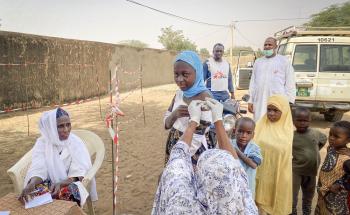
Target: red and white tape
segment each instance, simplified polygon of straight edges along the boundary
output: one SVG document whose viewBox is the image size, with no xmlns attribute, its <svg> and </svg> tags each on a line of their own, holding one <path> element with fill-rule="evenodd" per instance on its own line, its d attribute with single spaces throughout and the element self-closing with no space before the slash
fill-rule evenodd
<svg viewBox="0 0 350 215">
<path fill-rule="evenodd" d="M 45 108 L 54 107 L 58 107 L 67 106 L 76 105 L 91 101 L 99 98 L 97 97 L 96 96 L 91 98 L 78 100 L 73 102 L 60 104 L 55 104 L 50 106 L 48 105 L 44 106 L 40 106 Z M 28 107 L 30 108 L 14 108 L 16 109 L 7 108 L 3 110 L 0 110 L 0 114 L 9 113 L 18 111 L 22 111 L 34 109 L 36 108 Z"/>
</svg>

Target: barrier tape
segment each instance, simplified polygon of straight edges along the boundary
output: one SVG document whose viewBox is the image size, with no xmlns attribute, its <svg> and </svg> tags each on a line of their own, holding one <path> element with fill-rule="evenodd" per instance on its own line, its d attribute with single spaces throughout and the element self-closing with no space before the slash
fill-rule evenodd
<svg viewBox="0 0 350 215">
<path fill-rule="evenodd" d="M 0 63 L 0 66 L 8 66 L 6 67 L 13 66 L 19 66 L 36 65 L 49 65 L 66 66 L 74 66 L 89 67 L 93 67 L 96 65 L 92 64 L 59 64 L 55 63 L 57 64 L 51 63 L 39 63 L 31 62 L 27 62 L 23 64 L 15 63 Z"/>
<path fill-rule="evenodd" d="M 84 103 L 98 99 L 98 97 L 96 96 L 91 98 L 78 100 L 74 102 L 67 103 L 61 104 L 56 104 L 49 106 L 48 105 L 42 106 L 40 106 L 46 108 L 53 107 L 68 106 L 81 104 Z M 28 108 L 14 108 L 16 109 L 7 108 L 3 110 L 0 110 L 0 114 L 10 113 L 13 112 L 29 110 L 35 109 L 37 108 L 30 107 Z"/>
</svg>

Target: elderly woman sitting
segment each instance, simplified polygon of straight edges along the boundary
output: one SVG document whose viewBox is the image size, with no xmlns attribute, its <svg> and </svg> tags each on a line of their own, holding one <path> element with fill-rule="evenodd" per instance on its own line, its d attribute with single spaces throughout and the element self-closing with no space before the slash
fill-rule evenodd
<svg viewBox="0 0 350 215">
<path fill-rule="evenodd" d="M 75 201 L 80 205 L 86 200 L 81 198 L 81 194 L 85 188 L 81 184 L 75 182 L 81 181 L 83 177 L 92 166 L 89 154 L 85 145 L 80 138 L 70 132 L 71 128 L 70 118 L 67 112 L 60 108 L 58 108 L 44 113 L 40 119 L 39 124 L 41 135 L 37 140 L 33 148 L 32 155 L 32 162 L 24 181 L 24 188 L 19 198 L 21 202 L 27 201 L 28 196 L 39 195 L 46 192 L 51 192 L 52 197 L 56 199 Z M 93 179 L 90 193 L 92 201 L 97 201 L 96 184 Z"/>
<path fill-rule="evenodd" d="M 190 122 L 186 130 L 180 140 L 175 145 L 171 152 L 169 160 L 161 178 L 154 201 L 152 215 L 175 214 L 194 214 L 198 215 L 205 214 L 232 214 L 257 215 L 258 211 L 248 187 L 248 182 L 246 174 L 241 166 L 236 153 L 231 145 L 223 127 L 222 120 L 222 104 L 211 98 L 206 98 L 206 101 L 200 101 L 196 100 L 192 101 L 188 108 L 190 118 Z M 196 172 L 194 172 L 191 163 L 191 156 L 189 150 L 194 132 L 200 121 L 202 106 L 207 106 L 211 109 L 213 122 L 214 122 L 220 149 L 210 149 L 202 153 L 199 158 Z"/>
</svg>

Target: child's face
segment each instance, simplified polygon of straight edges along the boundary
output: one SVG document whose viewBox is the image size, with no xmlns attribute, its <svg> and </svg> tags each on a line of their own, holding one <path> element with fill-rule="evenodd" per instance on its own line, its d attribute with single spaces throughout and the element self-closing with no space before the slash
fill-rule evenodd
<svg viewBox="0 0 350 215">
<path fill-rule="evenodd" d="M 329 136 L 328 141 L 329 139 L 329 145 L 335 147 L 333 148 L 338 149 L 346 147 L 346 144 L 350 142 L 350 138 L 347 133 L 347 132 L 344 128 L 338 127 L 331 127 L 330 129 Z"/>
<path fill-rule="evenodd" d="M 239 123 L 236 129 L 235 134 L 237 143 L 241 145 L 247 145 L 249 142 L 254 136 L 254 126 L 252 123 L 252 122 L 247 121 L 243 121 Z"/>
<path fill-rule="evenodd" d="M 311 117 L 309 113 L 304 111 L 300 112 L 297 112 L 294 119 L 294 124 L 298 133 L 305 133 L 307 130 L 309 126 L 311 119 Z"/>
<path fill-rule="evenodd" d="M 184 62 L 180 61 L 179 61 L 174 64 L 174 79 L 178 87 L 183 91 L 185 91 L 192 87 L 194 83 L 196 76 L 195 70 L 188 64 Z"/>
<path fill-rule="evenodd" d="M 273 105 L 268 105 L 267 108 L 267 118 L 272 122 L 277 122 L 281 117 L 282 112 L 276 107 Z"/>
</svg>

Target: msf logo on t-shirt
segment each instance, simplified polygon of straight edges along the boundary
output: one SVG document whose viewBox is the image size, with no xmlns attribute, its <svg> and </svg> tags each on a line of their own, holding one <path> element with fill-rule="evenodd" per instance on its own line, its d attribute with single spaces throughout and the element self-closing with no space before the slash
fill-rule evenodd
<svg viewBox="0 0 350 215">
<path fill-rule="evenodd" d="M 218 79 L 227 78 L 227 76 L 221 71 L 216 71 L 213 76 L 213 79 Z"/>
</svg>

